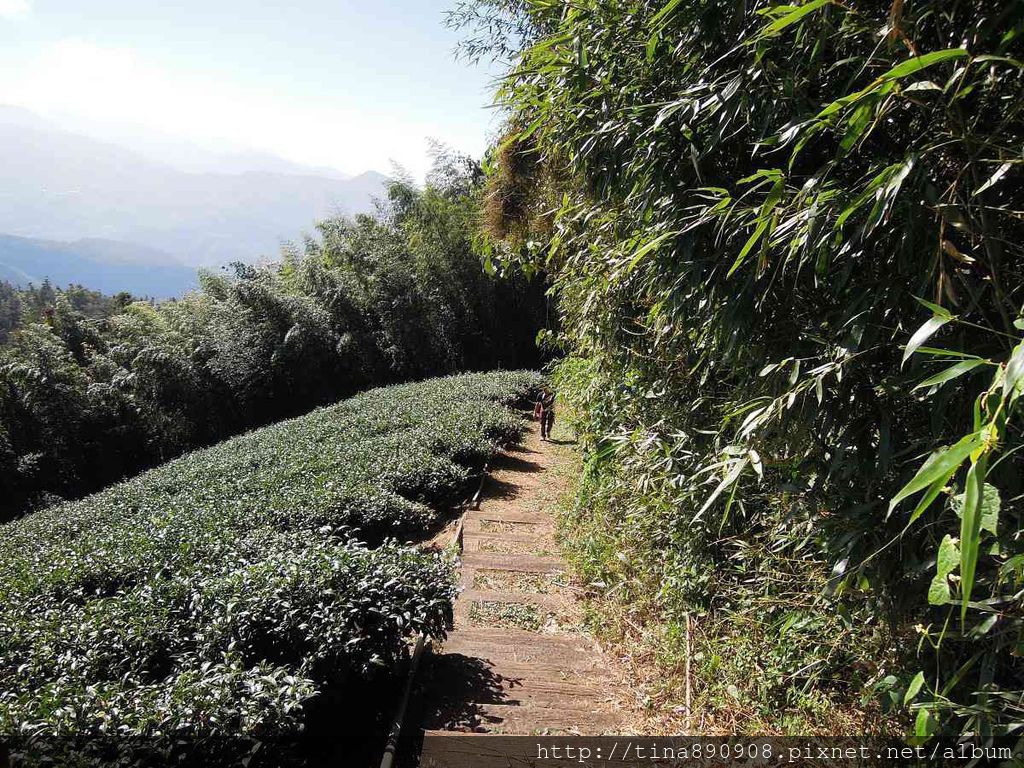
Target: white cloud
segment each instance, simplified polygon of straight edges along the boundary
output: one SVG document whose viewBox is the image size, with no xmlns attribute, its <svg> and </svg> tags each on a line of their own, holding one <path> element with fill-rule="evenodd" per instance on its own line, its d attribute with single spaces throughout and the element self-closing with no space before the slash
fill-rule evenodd
<svg viewBox="0 0 1024 768">
<path fill-rule="evenodd" d="M 0 68 L 0 102 L 21 106 L 46 115 L 62 114 L 88 121 L 133 124 L 202 143 L 221 142 L 272 152 L 298 163 L 333 166 L 352 173 L 370 169 L 389 170 L 392 159 L 420 178 L 427 168 L 426 137 L 435 137 L 470 150 L 483 137 L 446 135 L 446 126 L 400 119 L 391 107 L 368 104 L 337 106 L 293 99 L 287 89 L 277 91 L 243 82 L 218 80 L 215 73 L 193 74 L 148 58 L 131 49 L 114 48 L 80 40 L 65 40 L 43 48 L 35 57 L 22 57 Z M 0 8 L 19 0 L 0 0 Z"/>
<path fill-rule="evenodd" d="M 0 17 L 16 17 L 23 16 L 29 13 L 30 7 L 28 0 L 0 0 Z"/>
</svg>

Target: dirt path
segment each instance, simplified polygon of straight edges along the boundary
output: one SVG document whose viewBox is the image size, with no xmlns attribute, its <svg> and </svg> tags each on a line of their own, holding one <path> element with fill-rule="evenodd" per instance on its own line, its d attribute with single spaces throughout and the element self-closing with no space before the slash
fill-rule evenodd
<svg viewBox="0 0 1024 768">
<path fill-rule="evenodd" d="M 610 664 L 596 644 L 581 631 L 578 608 L 554 539 L 554 511 L 564 483 L 556 469 L 569 458 L 559 446 L 541 441 L 534 423 L 523 445 L 496 458 L 486 484 L 480 510 L 467 512 L 463 530 L 462 591 L 455 606 L 455 628 L 445 645 L 428 658 L 425 671 L 425 731 L 500 734 L 566 734 L 595 735 L 625 731 L 621 688 L 609 670 Z"/>
</svg>

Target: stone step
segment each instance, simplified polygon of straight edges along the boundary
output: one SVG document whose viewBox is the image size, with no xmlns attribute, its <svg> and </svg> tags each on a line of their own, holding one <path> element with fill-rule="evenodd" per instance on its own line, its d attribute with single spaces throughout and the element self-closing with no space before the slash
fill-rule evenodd
<svg viewBox="0 0 1024 768">
<path fill-rule="evenodd" d="M 502 591 L 479 590 L 470 588 L 463 591 L 457 603 L 457 607 L 465 606 L 467 608 L 474 602 L 494 602 L 519 603 L 537 606 L 538 608 L 555 609 L 563 603 L 563 598 L 556 594 L 544 594 L 518 591 L 512 592 Z"/>
<path fill-rule="evenodd" d="M 544 525 L 551 526 L 553 522 L 551 515 L 540 512 L 526 511 L 520 511 L 501 507 L 500 505 L 489 505 L 485 508 L 468 513 L 466 521 L 474 532 L 485 532 L 479 526 L 480 522 L 487 521 L 502 522 L 525 525 Z"/>
<path fill-rule="evenodd" d="M 498 732 L 510 734 L 534 734 L 552 730 L 577 732 L 581 735 L 601 735 L 616 726 L 617 718 L 613 713 L 597 709 L 587 711 L 501 704 L 483 704 L 478 709 L 479 727 L 488 732 Z"/>
<path fill-rule="evenodd" d="M 537 759 L 536 746 L 519 740 L 513 742 L 499 735 L 479 733 L 454 733 L 446 731 L 426 730 L 424 734 L 424 749 L 421 756 L 420 768 L 508 768 L 512 766 L 527 766 L 536 764 Z M 543 762 L 545 768 L 580 768 L 580 757 L 558 758 L 546 757 Z"/>
<path fill-rule="evenodd" d="M 463 538 L 464 546 L 467 551 L 488 551 L 484 548 L 489 544 L 511 544 L 524 551 L 541 548 L 553 549 L 554 545 L 550 542 L 550 538 L 542 535 L 513 533 L 473 533 L 464 531 Z"/>
<path fill-rule="evenodd" d="M 464 641 L 455 638 L 444 647 L 445 654 L 456 654 L 489 664 L 492 672 L 499 675 L 512 675 L 513 665 L 528 666 L 538 674 L 550 678 L 560 675 L 570 676 L 589 675 L 596 675 L 602 671 L 601 661 L 592 657 L 592 652 L 547 646 L 497 646 Z"/>
<path fill-rule="evenodd" d="M 462 560 L 465 567 L 486 570 L 501 570 L 534 573 L 556 573 L 564 571 L 565 565 L 563 561 L 554 557 L 539 557 L 531 555 L 523 555 L 471 552 L 463 552 Z"/>
<path fill-rule="evenodd" d="M 509 681 L 515 685 L 564 685 L 569 686 L 602 687 L 607 681 L 606 669 L 599 665 L 583 670 L 567 668 L 563 665 L 528 662 L 523 663 L 510 660 L 488 666 L 489 673 L 499 686 L 504 681 Z"/>
<path fill-rule="evenodd" d="M 593 653 L 596 645 L 584 636 L 573 634 L 542 634 L 525 630 L 510 628 L 497 628 L 476 627 L 462 629 L 452 633 L 445 647 L 454 640 L 494 645 L 497 649 L 504 646 L 514 647 L 531 646 L 546 646 L 553 649 L 558 648 L 586 653 Z"/>
<path fill-rule="evenodd" d="M 589 669 L 572 669 L 570 664 L 548 664 L 534 660 L 525 662 L 506 660 L 497 663 L 453 652 L 432 654 L 426 667 L 425 678 L 441 683 L 439 695 L 449 699 L 453 694 L 449 692 L 457 687 L 465 699 L 499 701 L 505 691 L 527 686 L 537 690 L 592 691 L 601 691 L 609 688 L 609 680 L 605 669 L 596 664 Z M 487 696 L 481 695 L 481 691 L 487 691 Z"/>
</svg>

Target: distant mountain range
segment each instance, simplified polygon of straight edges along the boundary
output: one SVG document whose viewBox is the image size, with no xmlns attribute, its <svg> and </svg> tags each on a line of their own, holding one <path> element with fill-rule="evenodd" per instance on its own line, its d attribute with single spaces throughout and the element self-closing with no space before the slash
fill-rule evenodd
<svg viewBox="0 0 1024 768">
<path fill-rule="evenodd" d="M 98 239 L 85 239 L 67 243 L 0 235 L 0 279 L 25 289 L 30 283 L 38 286 L 47 278 L 56 286 L 63 287 L 74 283 L 110 295 L 126 290 L 135 296 L 161 299 L 179 296 L 197 286 L 197 268 L 184 265 L 168 254 L 129 243 Z"/>
<path fill-rule="evenodd" d="M 183 147 L 161 138 L 154 139 L 145 155 L 121 145 L 61 129 L 22 109 L 0 107 L 0 233 L 13 236 L 0 252 L 0 275 L 62 280 L 48 269 L 79 275 L 75 281 L 94 289 L 157 294 L 137 287 L 149 284 L 143 274 L 159 266 L 167 270 L 156 282 L 184 286 L 184 270 L 194 277 L 195 266 L 220 266 L 233 261 L 251 262 L 277 255 L 283 241 L 296 240 L 312 229 L 315 220 L 337 213 L 350 215 L 373 210 L 373 199 L 384 195 L 388 177 L 372 171 L 350 178 L 336 172 L 307 168 L 261 154 L 220 155 L 195 149 L 185 164 Z M 163 145 L 177 165 L 159 163 L 152 158 Z M 217 172 L 187 171 L 182 167 L 235 169 Z M 31 253 L 40 260 L 34 264 L 14 255 Z M 32 245 L 16 238 L 47 241 Z"/>
</svg>

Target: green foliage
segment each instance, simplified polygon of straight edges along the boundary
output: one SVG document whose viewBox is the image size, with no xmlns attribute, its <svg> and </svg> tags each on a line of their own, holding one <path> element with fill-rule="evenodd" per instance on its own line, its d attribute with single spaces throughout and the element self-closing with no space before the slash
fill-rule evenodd
<svg viewBox="0 0 1024 768">
<path fill-rule="evenodd" d="M 394 666 L 410 636 L 423 631 L 442 638 L 450 621 L 455 585 L 447 560 L 388 542 L 372 550 L 352 537 L 377 545 L 384 536 L 421 537 L 434 519 L 434 510 L 464 490 L 470 466 L 479 466 L 496 447 L 519 436 L 524 423 L 505 406 L 529 396 L 540 382 L 534 373 L 472 374 L 374 390 L 328 408 L 195 452 L 83 500 L 49 508 L 0 527 L 0 739 L 31 766 L 71 761 L 104 765 L 237 764 L 262 744 L 267 748 L 249 765 L 282 765 L 281 751 L 299 739 L 311 703 L 328 688 L 352 697 L 361 679 Z"/>
<path fill-rule="evenodd" d="M 541 286 L 510 276 L 501 279 L 484 274 L 473 243 L 475 216 L 480 195 L 480 166 L 465 158 L 440 150 L 430 184 L 424 190 L 396 182 L 377 216 L 323 221 L 316 237 L 286 249 L 279 263 L 258 267 L 236 264 L 231 274 L 202 274 L 200 291 L 173 302 L 122 304 L 116 296 L 110 312 L 95 310 L 79 288 L 56 292 L 49 284 L 21 298 L 20 324 L 0 352 L 0 451 L 0 520 L 63 498 L 74 498 L 185 452 L 249 429 L 290 417 L 372 386 L 468 370 L 513 368 L 538 362 L 533 341 L 544 317 Z"/>
<path fill-rule="evenodd" d="M 486 48 L 489 35 L 513 64 L 498 97 L 510 112 L 510 139 L 543 170 L 522 180 L 558 180 L 552 189 L 524 189 L 516 199 L 532 201 L 534 218 L 555 211 L 552 231 L 540 248 L 523 249 L 519 238 L 494 249 L 551 274 L 561 313 L 561 386 L 579 413 L 595 483 L 593 538 L 593 574 L 620 594 L 651 594 L 668 625 L 692 609 L 725 623 L 752 615 L 765 629 L 737 688 L 760 674 L 765 654 L 780 671 L 766 696 L 789 702 L 792 691 L 833 692 L 837 708 L 863 690 L 877 690 L 883 703 L 916 718 L 915 739 L 960 731 L 983 743 L 1015 738 L 1024 720 L 1021 708 L 1021 470 L 1019 401 L 1024 264 L 1021 175 L 1024 7 L 1014 2 L 771 3 L 586 0 L 568 6 L 539 0 L 479 0 L 459 17 L 475 25 L 469 53 Z M 789 657 L 775 629 L 786 624 L 805 628 L 799 653 Z M 495 173 L 497 189 L 506 197 L 509 174 Z"/>
</svg>

